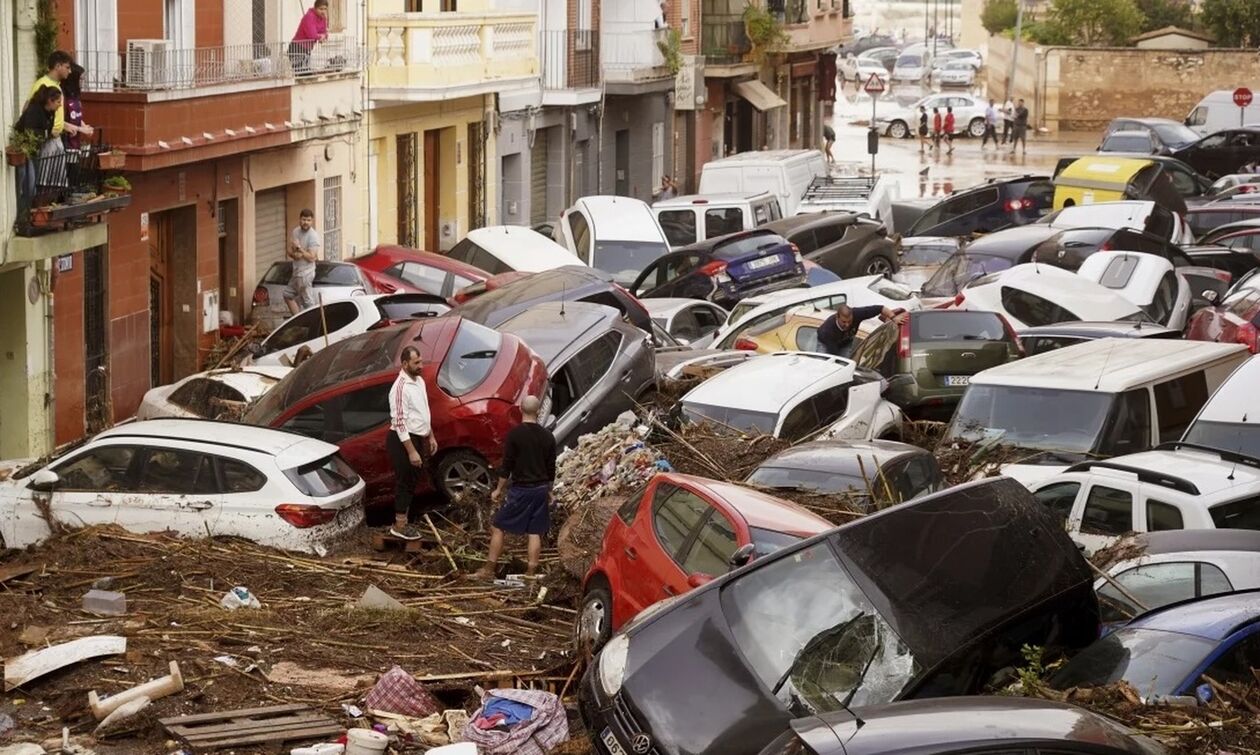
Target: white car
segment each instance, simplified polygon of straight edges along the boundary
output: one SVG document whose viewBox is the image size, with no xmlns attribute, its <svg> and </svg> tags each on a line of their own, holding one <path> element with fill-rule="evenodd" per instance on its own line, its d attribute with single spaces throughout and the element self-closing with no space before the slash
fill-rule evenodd
<svg viewBox="0 0 1260 755">
<path fill-rule="evenodd" d="M 949 62 L 932 70 L 929 78 L 930 82 L 945 86 L 958 86 L 969 87 L 975 85 L 976 75 L 976 70 L 971 63 L 964 61 L 958 62 Z"/>
<path fill-rule="evenodd" d="M 1183 438 L 1183 442 L 1216 448 L 1223 448 L 1260 459 L 1260 390 L 1260 356 L 1252 356 L 1232 373 L 1215 391 L 1188 427 Z"/>
<path fill-rule="evenodd" d="M 865 84 L 872 75 L 878 76 L 881 80 L 887 83 L 890 77 L 890 73 L 885 65 L 877 59 L 869 57 L 858 56 L 843 59 L 838 66 L 841 78 L 845 80 L 855 81 L 859 86 Z"/>
<path fill-rule="evenodd" d="M 1095 583 L 1103 621 L 1107 623 L 1125 621 L 1141 613 L 1176 602 L 1209 595 L 1260 588 L 1260 531 L 1232 529 L 1154 531 L 1125 538 L 1119 548 L 1137 554 L 1106 567 L 1111 582 L 1100 577 Z"/>
<path fill-rule="evenodd" d="M 903 418 L 901 410 L 881 397 L 886 384 L 881 380 L 865 381 L 852 360 L 810 352 L 777 352 L 751 358 L 728 368 L 692 389 L 680 400 L 684 421 L 696 423 L 712 422 L 746 433 L 771 435 L 794 442 L 809 439 L 867 440 L 899 437 Z"/>
<path fill-rule="evenodd" d="M 616 283 L 624 286 L 634 282 L 643 269 L 671 250 L 668 241 L 650 206 L 641 200 L 622 196 L 586 196 L 578 199 L 575 204 L 564 212 L 554 230 L 555 240 L 590 266 L 609 273 Z M 702 185 L 701 193 L 707 192 Z"/>
<path fill-rule="evenodd" d="M 278 430 L 202 420 L 163 419 L 124 424 L 96 435 L 91 441 L 48 463 L 5 462 L 0 468 L 12 474 L 0 481 L 0 547 L 21 548 L 38 543 L 51 534 L 43 509 L 59 524 L 70 527 L 112 524 L 135 533 L 170 531 L 185 537 L 239 536 L 263 545 L 315 553 L 360 527 L 364 518 L 364 482 L 344 461 L 333 444 Z"/>
<path fill-rule="evenodd" d="M 896 60 L 891 77 L 893 82 L 902 81 L 920 82 L 926 79 L 931 69 L 931 56 L 925 52 L 903 52 Z"/>
<path fill-rule="evenodd" d="M 1038 224 L 1046 224 L 1053 228 L 1108 228 L 1113 229 L 1132 228 L 1149 232 L 1182 246 L 1193 245 L 1195 240 L 1192 229 L 1179 215 L 1148 200 L 1124 200 L 1067 206 L 1038 220 Z"/>
<path fill-rule="evenodd" d="M 1159 449 L 1115 457 L 1104 461 L 1092 460 L 1076 464 L 1065 471 L 1031 486 L 1034 496 L 1065 520 L 1069 535 L 1090 553 L 1110 545 L 1126 533 L 1176 529 L 1260 529 L 1260 460 L 1227 452 L 1195 447 L 1180 447 L 1173 449 Z"/>
<path fill-rule="evenodd" d="M 906 286 L 894 282 L 882 275 L 871 275 L 805 288 L 792 289 L 746 298 L 735 305 L 725 323 L 718 331 L 713 342 L 716 349 L 732 349 L 736 339 L 747 329 L 761 324 L 794 308 L 808 305 L 818 309 L 834 311 L 840 304 L 847 304 L 851 307 L 880 306 L 911 311 L 921 309 L 920 302 Z"/>
<path fill-rule="evenodd" d="M 919 109 L 922 104 L 926 109 L 930 128 L 934 108 L 938 108 L 943 119 L 947 108 L 952 106 L 955 117 L 955 133 L 969 135 L 976 138 L 982 137 L 985 129 L 984 119 L 987 102 L 981 98 L 961 93 L 944 93 L 927 96 L 907 107 L 895 106 L 881 110 L 877 106 L 875 125 L 882 133 L 895 138 L 903 138 L 916 135 L 919 121 Z"/>
<path fill-rule="evenodd" d="M 975 71 L 979 71 L 983 66 L 983 57 L 978 51 L 971 49 L 957 48 L 948 50 L 939 51 L 933 63 L 934 69 L 944 68 L 947 64 L 960 63 L 965 63 Z"/>
<path fill-rule="evenodd" d="M 315 353 L 327 345 L 365 332 L 375 328 L 415 319 L 443 315 L 451 309 L 440 296 L 420 293 L 406 293 L 357 297 L 347 300 L 312 308 L 299 313 L 273 330 L 256 348 L 252 361 L 253 365 L 292 366 L 296 354 L 304 345 Z"/>
<path fill-rule="evenodd" d="M 705 348 L 712 343 L 717 330 L 726 320 L 729 313 L 721 307 L 711 302 L 696 299 L 676 298 L 647 298 L 638 300 L 647 310 L 654 323 L 659 326 L 676 340 L 689 347 L 698 349 Z"/>
<path fill-rule="evenodd" d="M 1077 274 L 1121 295 L 1137 306 L 1155 322 L 1176 330 L 1183 330 L 1188 320 L 1192 294 L 1188 280 L 1176 270 L 1167 258 L 1147 253 L 1118 251 L 1099 251 L 1087 257 L 1078 270 Z"/>
<path fill-rule="evenodd" d="M 1003 315 L 1016 330 L 1074 320 L 1092 321 L 1151 320 L 1138 306 L 1119 293 L 1075 273 L 1048 264 L 1026 263 L 978 278 L 963 288 L 948 308 L 996 312 Z"/>
<path fill-rule="evenodd" d="M 146 392 L 136 413 L 136 420 L 172 418 L 236 419 L 245 406 L 263 395 L 291 371 L 292 367 L 257 365 L 240 369 L 234 368 L 217 369 L 191 375 L 175 383 L 151 389 Z"/>
<path fill-rule="evenodd" d="M 569 265 L 586 264 L 567 249 L 541 234 L 525 226 L 504 225 L 484 227 L 471 231 L 447 253 L 449 257 L 477 267 L 493 275 L 514 271 L 527 272 L 541 272 Z"/>
<path fill-rule="evenodd" d="M 316 263 L 312 295 L 316 298 L 316 304 L 333 302 L 376 293 L 375 289 L 360 267 L 350 262 L 331 262 L 325 261 Z M 292 262 L 274 262 L 255 289 L 250 314 L 250 322 L 261 326 L 267 331 L 273 330 L 292 315 L 282 295 L 292 274 Z"/>
</svg>

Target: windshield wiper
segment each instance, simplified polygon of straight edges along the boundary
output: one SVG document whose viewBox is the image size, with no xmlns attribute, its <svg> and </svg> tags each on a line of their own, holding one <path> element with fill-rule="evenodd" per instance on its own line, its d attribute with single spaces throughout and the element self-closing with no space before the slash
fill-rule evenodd
<svg viewBox="0 0 1260 755">
<path fill-rule="evenodd" d="M 795 670 L 806 654 L 816 646 L 820 636 L 816 636 L 804 645 L 782 676 L 776 682 L 772 689 L 772 694 L 776 696 Z M 841 634 L 857 621 L 866 615 L 859 613 L 851 619 L 819 635 L 834 635 Z"/>
<path fill-rule="evenodd" d="M 876 640 L 875 646 L 867 660 L 857 680 L 844 699 L 841 703 L 842 708 L 848 710 L 850 704 L 858 689 L 860 689 L 873 662 L 882 649 L 882 641 Z"/>
<path fill-rule="evenodd" d="M 481 350 L 466 353 L 460 356 L 461 359 L 481 359 L 492 358 L 497 354 L 497 350 Z"/>
</svg>

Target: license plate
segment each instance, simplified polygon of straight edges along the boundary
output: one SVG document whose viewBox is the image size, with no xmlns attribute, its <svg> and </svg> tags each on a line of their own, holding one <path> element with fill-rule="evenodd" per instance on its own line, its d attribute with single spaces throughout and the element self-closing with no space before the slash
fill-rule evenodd
<svg viewBox="0 0 1260 755">
<path fill-rule="evenodd" d="M 970 376 L 944 376 L 944 384 L 947 386 L 969 386 Z"/>
<path fill-rule="evenodd" d="M 628 755 L 626 751 L 609 728 L 605 728 L 601 734 L 601 740 L 612 755 Z"/>
<path fill-rule="evenodd" d="M 776 254 L 775 256 L 761 258 L 752 261 L 747 264 L 747 268 L 750 270 L 757 270 L 772 266 L 778 263 L 779 258 Z"/>
</svg>

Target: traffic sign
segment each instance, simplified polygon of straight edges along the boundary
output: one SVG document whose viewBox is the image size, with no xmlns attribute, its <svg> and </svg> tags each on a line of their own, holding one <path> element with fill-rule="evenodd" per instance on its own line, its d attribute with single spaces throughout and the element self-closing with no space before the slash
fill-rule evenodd
<svg viewBox="0 0 1260 755">
<path fill-rule="evenodd" d="M 864 86 L 864 91 L 869 94 L 876 94 L 885 91 L 885 86 L 883 81 L 878 74 L 871 74 Z"/>
<path fill-rule="evenodd" d="M 1253 94 L 1251 90 L 1245 87 L 1240 87 L 1233 91 L 1233 100 L 1234 104 L 1241 108 L 1245 108 L 1251 104 L 1253 100 Z"/>
</svg>

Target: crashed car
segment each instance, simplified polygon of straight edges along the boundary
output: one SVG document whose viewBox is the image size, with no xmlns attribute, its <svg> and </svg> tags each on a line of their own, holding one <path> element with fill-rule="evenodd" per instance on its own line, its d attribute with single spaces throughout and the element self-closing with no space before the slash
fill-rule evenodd
<svg viewBox="0 0 1260 755">
<path fill-rule="evenodd" d="M 910 500 L 944 488 L 946 484 L 936 459 L 932 453 L 916 446 L 888 440 L 869 441 L 818 441 L 794 445 L 766 459 L 745 480 L 746 484 L 772 490 L 801 491 L 848 496 L 857 507 L 874 509 Z"/>
<path fill-rule="evenodd" d="M 898 506 L 784 548 L 640 614 L 609 641 L 588 669 L 578 690 L 583 723 L 604 752 L 627 753 L 754 755 L 786 729 L 791 719 L 906 699 L 976 694 L 1004 667 L 1021 664 L 1020 648 L 1027 644 L 1056 650 L 1086 647 L 1098 634 L 1098 609 L 1088 565 L 1052 515 L 1014 480 L 999 478 L 960 486 Z"/>
<path fill-rule="evenodd" d="M 136 413 L 137 420 L 171 417 L 217 419 L 237 419 L 250 403 L 259 398 L 290 372 L 292 368 L 280 366 L 253 366 L 241 369 L 235 368 L 216 369 L 194 374 L 172 384 L 153 388 L 146 392 Z"/>
</svg>

